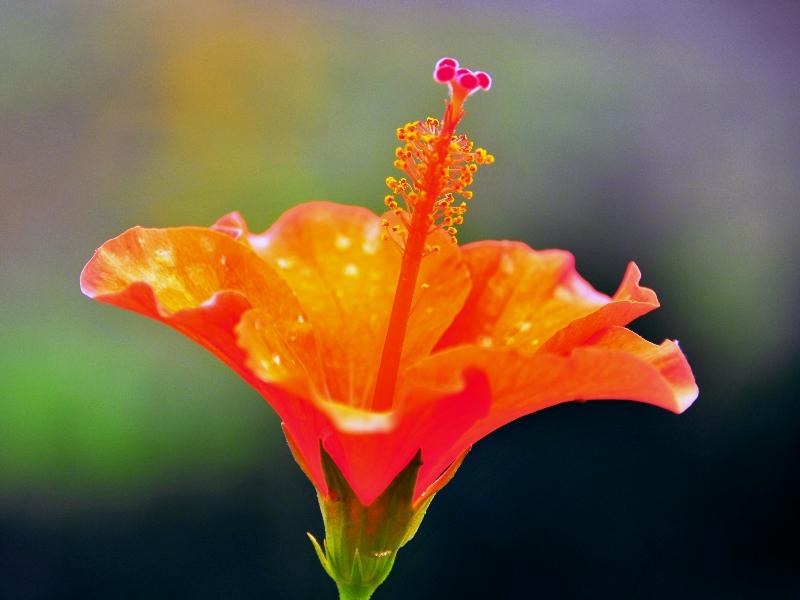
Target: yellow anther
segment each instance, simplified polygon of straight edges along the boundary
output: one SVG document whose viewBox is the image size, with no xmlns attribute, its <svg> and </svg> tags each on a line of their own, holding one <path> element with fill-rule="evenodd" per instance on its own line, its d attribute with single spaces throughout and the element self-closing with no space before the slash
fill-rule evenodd
<svg viewBox="0 0 800 600">
<path fill-rule="evenodd" d="M 381 220 L 381 224 L 384 228 L 389 226 L 390 224 L 388 220 L 384 218 L 382 219 Z"/>
<path fill-rule="evenodd" d="M 393 177 L 386 177 L 386 184 L 392 194 L 385 196 L 384 203 L 397 216 L 405 215 L 397 200 L 408 210 L 413 223 L 413 213 L 417 210 L 426 210 L 422 223 L 441 228 L 455 241 L 457 231 L 455 226 L 463 224 L 467 209 L 465 200 L 471 200 L 474 194 L 467 189 L 472 183 L 480 165 L 493 163 L 494 159 L 484 148 L 476 148 L 466 135 L 456 134 L 442 138 L 442 124 L 435 117 L 428 117 L 423 121 L 409 122 L 397 129 L 397 138 L 402 142 L 395 150 L 394 166 L 406 175 L 398 180 Z M 409 235 L 403 226 L 382 223 L 386 231 L 399 232 L 403 235 Z M 438 246 L 423 246 L 425 253 L 440 251 Z M 455 203 L 455 194 L 461 196 L 459 205 Z"/>
</svg>

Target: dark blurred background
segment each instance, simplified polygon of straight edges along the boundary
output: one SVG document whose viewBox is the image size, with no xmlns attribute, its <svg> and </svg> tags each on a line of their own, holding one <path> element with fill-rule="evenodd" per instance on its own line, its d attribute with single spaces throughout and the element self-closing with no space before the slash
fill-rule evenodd
<svg viewBox="0 0 800 600">
<path fill-rule="evenodd" d="M 563 405 L 520 420 L 477 445 L 453 482 L 437 497 L 416 539 L 400 555 L 394 572 L 375 598 L 785 598 L 800 595 L 798 334 L 799 282 L 797 271 L 800 174 L 800 9 L 796 2 L 715 1 L 363 2 L 78 2 L 0 1 L 0 596 L 7 598 L 333 598 L 334 588 L 319 566 L 304 532 L 323 533 L 313 489 L 292 461 L 273 413 L 257 394 L 200 348 L 156 323 L 82 298 L 77 274 L 96 246 L 132 225 L 206 224 L 236 208 L 259 230 L 289 206 L 317 197 L 380 209 L 398 124 L 441 111 L 443 90 L 429 78 L 434 60 L 446 54 L 493 73 L 496 88 L 471 100 L 463 129 L 497 155 L 496 165 L 481 171 L 462 240 L 506 238 L 574 251 L 580 272 L 602 291 L 614 292 L 629 259 L 636 260 L 665 307 L 634 326 L 649 339 L 679 338 L 696 372 L 702 396 L 682 417 L 644 405 L 617 402 Z"/>
</svg>

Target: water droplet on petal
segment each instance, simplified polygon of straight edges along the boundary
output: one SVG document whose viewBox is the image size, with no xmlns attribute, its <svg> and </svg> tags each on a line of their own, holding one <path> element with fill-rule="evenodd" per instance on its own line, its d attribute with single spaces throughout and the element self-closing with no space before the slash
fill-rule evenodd
<svg viewBox="0 0 800 600">
<path fill-rule="evenodd" d="M 174 257 L 171 249 L 167 248 L 156 250 L 155 255 L 155 259 L 160 265 L 171 267 L 175 265 Z"/>
<path fill-rule="evenodd" d="M 358 266 L 352 263 L 348 263 L 343 270 L 344 275 L 350 277 L 354 277 L 358 275 L 359 271 Z"/>
<path fill-rule="evenodd" d="M 364 241 L 362 245 L 362 249 L 365 254 L 372 255 L 376 254 L 379 248 L 379 238 L 374 238 L 376 239 L 371 239 Z"/>
<path fill-rule="evenodd" d="M 343 251 L 348 249 L 352 244 L 351 239 L 345 235 L 339 234 L 335 240 L 335 246 L 338 250 Z"/>
<path fill-rule="evenodd" d="M 506 275 L 510 275 L 514 273 L 515 269 L 515 265 L 513 259 L 507 255 L 503 255 L 500 262 L 500 269 L 502 273 Z"/>
<path fill-rule="evenodd" d="M 559 286 L 555 289 L 554 296 L 560 300 L 568 302 L 573 300 L 574 296 L 570 290 L 563 286 Z"/>
</svg>

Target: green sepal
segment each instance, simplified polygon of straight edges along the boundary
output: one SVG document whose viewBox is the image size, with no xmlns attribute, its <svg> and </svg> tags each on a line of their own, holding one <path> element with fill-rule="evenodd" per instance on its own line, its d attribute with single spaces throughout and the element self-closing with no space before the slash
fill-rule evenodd
<svg viewBox="0 0 800 600">
<path fill-rule="evenodd" d="M 413 537 L 434 495 L 415 505 L 413 495 L 421 462 L 421 452 L 417 453 L 380 496 L 368 506 L 362 504 L 338 467 L 321 445 L 321 461 L 328 488 L 328 495 L 318 495 L 326 533 L 322 546 L 312 535 L 308 534 L 323 568 L 336 583 L 341 600 L 367 600 L 388 575 L 394 564 L 398 550 Z"/>
<path fill-rule="evenodd" d="M 311 542 L 313 546 L 317 556 L 325 571 L 333 578 L 334 576 L 331 570 L 330 565 L 325 554 L 325 552 L 313 534 L 307 531 L 307 535 Z"/>
</svg>

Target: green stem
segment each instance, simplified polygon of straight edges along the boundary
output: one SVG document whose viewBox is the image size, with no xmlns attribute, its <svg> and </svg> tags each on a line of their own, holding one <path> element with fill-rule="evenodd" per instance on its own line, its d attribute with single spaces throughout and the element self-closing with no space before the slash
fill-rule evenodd
<svg viewBox="0 0 800 600">
<path fill-rule="evenodd" d="M 368 588 L 359 586 L 351 586 L 343 583 L 337 582 L 337 586 L 340 600 L 369 600 L 372 596 L 377 586 Z"/>
</svg>

